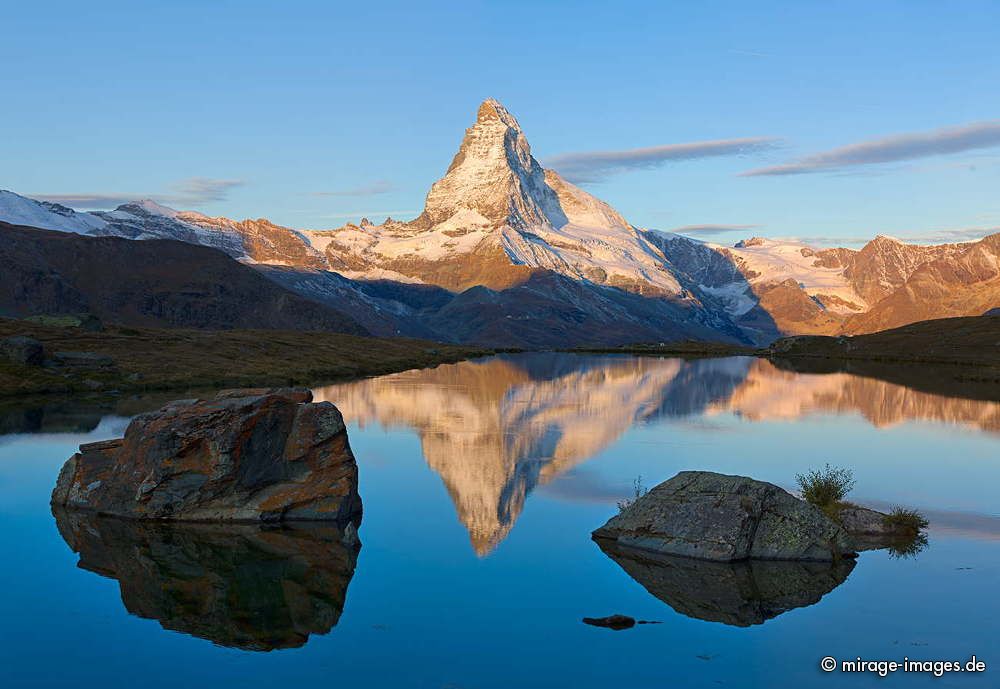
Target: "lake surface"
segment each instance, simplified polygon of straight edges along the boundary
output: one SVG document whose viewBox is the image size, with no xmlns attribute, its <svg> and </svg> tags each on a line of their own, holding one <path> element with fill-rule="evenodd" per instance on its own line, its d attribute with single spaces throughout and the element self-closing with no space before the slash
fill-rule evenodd
<svg viewBox="0 0 1000 689">
<path fill-rule="evenodd" d="M 50 511 L 48 500 L 59 469 L 80 443 L 121 436 L 130 415 L 160 401 L 134 400 L 109 408 L 67 403 L 0 413 L 0 602 L 0 687 L 264 687 L 287 686 L 490 688 L 535 687 L 698 687 L 997 686 L 1000 682 L 1000 599 L 1000 403 L 920 390 L 847 373 L 799 374 L 750 357 L 696 360 L 525 353 L 318 388 L 315 397 L 336 403 L 344 414 L 359 467 L 364 510 L 359 553 L 343 546 L 337 529 L 320 525 L 267 531 L 249 527 L 140 525 Z M 649 488 L 687 468 L 742 474 L 792 487 L 795 473 L 827 463 L 853 468 L 858 481 L 852 499 L 881 508 L 893 503 L 919 508 L 931 519 L 928 547 L 911 558 L 872 550 L 844 569 L 796 565 L 710 566 L 691 561 L 654 563 L 602 551 L 589 534 L 613 515 L 638 478 Z M 883 660 L 966 660 L 974 654 L 988 666 L 981 674 L 828 674 L 819 669 L 820 658 Z M 584 625 L 580 619 L 617 613 L 661 623 L 616 631 Z"/>
</svg>

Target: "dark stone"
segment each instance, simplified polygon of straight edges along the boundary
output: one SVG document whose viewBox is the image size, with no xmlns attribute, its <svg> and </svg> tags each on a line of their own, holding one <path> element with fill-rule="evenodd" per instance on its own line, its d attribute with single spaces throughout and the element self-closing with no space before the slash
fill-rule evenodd
<svg viewBox="0 0 1000 689">
<path fill-rule="evenodd" d="M 583 623 L 593 626 L 603 627 L 618 631 L 631 628 L 637 624 L 634 618 L 624 615 L 616 614 L 607 617 L 595 618 L 585 617 L 582 619 Z"/>
<path fill-rule="evenodd" d="M 52 496 L 52 504 L 137 519 L 215 521 L 349 520 L 361 515 L 361 502 L 357 490 L 357 469 L 340 412 L 330 402 L 312 404 L 309 390 L 286 389 L 226 390 L 209 400 L 181 400 L 170 403 L 159 410 L 133 418 L 122 440 L 85 445 L 64 465 Z"/>
<path fill-rule="evenodd" d="M 23 336 L 14 336 L 0 339 L 0 354 L 12 363 L 30 366 L 40 366 L 44 361 L 45 356 L 44 347 L 41 342 L 32 338 Z"/>
<path fill-rule="evenodd" d="M 115 367 L 115 362 L 113 358 L 107 355 L 90 352 L 54 352 L 53 359 L 56 364 L 64 367 L 77 369 L 96 370 L 109 369 Z"/>
<path fill-rule="evenodd" d="M 594 538 L 616 541 L 622 545 L 672 555 L 727 562 L 749 559 L 831 561 L 855 554 L 849 534 L 817 508 L 775 485 L 745 477 L 698 471 L 685 471 L 655 487 L 593 533 Z"/>
</svg>

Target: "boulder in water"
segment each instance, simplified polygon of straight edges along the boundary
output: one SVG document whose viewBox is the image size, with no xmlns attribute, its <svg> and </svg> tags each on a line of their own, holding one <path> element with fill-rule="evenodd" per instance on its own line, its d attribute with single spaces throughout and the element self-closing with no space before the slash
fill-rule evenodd
<svg viewBox="0 0 1000 689">
<path fill-rule="evenodd" d="M 818 508 L 797 498 L 778 486 L 751 478 L 701 471 L 685 471 L 655 487 L 593 533 L 594 539 L 607 539 L 625 546 L 664 554 L 727 562 L 750 559 L 820 561 L 832 561 L 855 555 L 851 537 L 845 529 L 830 519 Z"/>
<path fill-rule="evenodd" d="M 86 444 L 65 463 L 52 496 L 53 505 L 136 519 L 215 521 L 349 520 L 361 515 L 357 468 L 340 412 L 329 402 L 311 403 L 311 393 L 304 389 L 225 390 L 211 399 L 177 401 L 133 419 L 122 439 Z"/>
</svg>

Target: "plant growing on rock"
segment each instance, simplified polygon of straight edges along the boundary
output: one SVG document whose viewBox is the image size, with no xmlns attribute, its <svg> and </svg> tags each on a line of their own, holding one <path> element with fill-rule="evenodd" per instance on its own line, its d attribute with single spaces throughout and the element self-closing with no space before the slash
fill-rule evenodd
<svg viewBox="0 0 1000 689">
<path fill-rule="evenodd" d="M 798 485 L 803 499 L 829 513 L 837 513 L 843 505 L 843 501 L 847 494 L 853 489 L 855 482 L 854 474 L 850 469 L 833 467 L 828 463 L 821 469 L 814 469 L 802 474 L 796 474 L 795 478 Z"/>
<path fill-rule="evenodd" d="M 886 526 L 891 528 L 899 533 L 909 536 L 916 536 L 928 526 L 929 522 L 923 514 L 914 509 L 906 508 L 894 504 L 884 519 Z"/>
<path fill-rule="evenodd" d="M 639 499 L 648 493 L 648 489 L 643 484 L 641 474 L 633 482 L 633 496 L 620 500 L 617 504 L 619 512 L 623 512 L 636 502 Z"/>
</svg>

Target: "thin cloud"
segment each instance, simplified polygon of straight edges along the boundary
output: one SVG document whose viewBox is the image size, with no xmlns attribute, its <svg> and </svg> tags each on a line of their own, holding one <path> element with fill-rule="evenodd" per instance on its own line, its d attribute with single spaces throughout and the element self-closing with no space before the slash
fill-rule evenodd
<svg viewBox="0 0 1000 689">
<path fill-rule="evenodd" d="M 173 183 L 170 187 L 176 191 L 178 195 L 165 197 L 193 204 L 197 204 L 222 201 L 226 200 L 231 189 L 245 185 L 244 180 L 226 179 L 218 179 L 202 177 L 193 177 Z"/>
<path fill-rule="evenodd" d="M 172 183 L 170 187 L 172 193 L 137 194 L 109 193 L 30 194 L 34 199 L 63 205 L 78 209 L 110 209 L 123 204 L 132 203 L 148 199 L 169 206 L 184 208 L 228 200 L 230 190 L 245 184 L 242 180 L 199 177 L 192 177 Z"/>
<path fill-rule="evenodd" d="M 743 172 L 741 176 L 775 176 L 804 174 L 822 172 L 841 172 L 849 168 L 897 162 L 1000 146 L 1000 119 L 928 131 L 880 138 L 849 145 L 814 154 L 788 163 Z"/>
<path fill-rule="evenodd" d="M 702 225 L 688 225 L 675 228 L 668 231 L 678 234 L 703 235 L 702 234 L 708 235 L 721 233 L 740 232 L 758 229 L 762 225 L 754 224 L 733 225 L 713 224 L 704 224 Z"/>
<path fill-rule="evenodd" d="M 331 219 L 360 217 L 369 217 L 374 218 L 386 216 L 404 216 L 419 213 L 419 210 L 409 209 L 403 210 L 387 210 L 365 211 L 358 211 L 345 213 L 325 214 L 317 217 Z"/>
<path fill-rule="evenodd" d="M 938 243 L 956 243 L 976 241 L 993 234 L 1000 233 L 1000 226 L 994 227 L 964 228 L 929 231 L 903 235 L 900 239 L 915 242 Z"/>
<path fill-rule="evenodd" d="M 109 209 L 124 204 L 141 200 L 149 196 L 122 194 L 29 194 L 30 199 L 63 205 L 78 209 Z"/>
<path fill-rule="evenodd" d="M 905 243 L 918 244 L 943 244 L 973 242 L 994 234 L 1000 233 L 1000 226 L 993 227 L 976 227 L 892 233 L 890 234 Z M 850 236 L 818 235 L 777 237 L 772 238 L 797 242 L 813 246 L 863 246 L 872 240 L 875 236 Z"/>
<path fill-rule="evenodd" d="M 771 137 L 746 137 L 685 143 L 616 151 L 572 152 L 548 158 L 545 162 L 546 166 L 555 170 L 570 181 L 578 183 L 590 183 L 603 181 L 609 176 L 638 169 L 650 169 L 671 162 L 723 156 L 746 155 L 775 148 L 781 140 Z"/>
<path fill-rule="evenodd" d="M 321 197 L 362 197 L 379 195 L 392 191 L 395 187 L 387 180 L 377 180 L 368 184 L 342 190 L 313 192 L 309 195 Z"/>
</svg>

